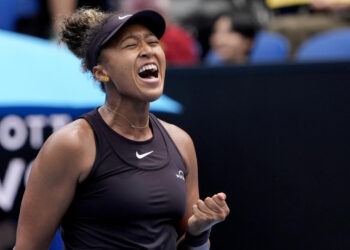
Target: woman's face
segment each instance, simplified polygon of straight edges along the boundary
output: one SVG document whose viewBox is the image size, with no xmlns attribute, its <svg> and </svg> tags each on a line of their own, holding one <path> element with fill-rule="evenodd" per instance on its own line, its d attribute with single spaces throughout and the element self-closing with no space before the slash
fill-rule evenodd
<svg viewBox="0 0 350 250">
<path fill-rule="evenodd" d="M 111 81 L 107 84 L 106 88 L 116 92 L 121 96 L 144 102 L 150 102 L 159 98 L 163 92 L 165 72 L 166 65 L 165 56 L 158 39 L 148 28 L 140 24 L 130 24 L 118 33 L 101 52 L 102 63 L 100 63 Z M 113 86 L 107 86 L 111 84 Z"/>
<path fill-rule="evenodd" d="M 251 43 L 250 39 L 246 38 L 239 33 L 232 30 L 232 24 L 230 18 L 226 16 L 222 16 L 216 21 L 214 25 L 213 32 L 210 38 L 210 44 L 212 48 L 220 57 L 222 59 L 227 62 L 241 62 L 245 60 L 246 55 L 249 50 Z"/>
</svg>

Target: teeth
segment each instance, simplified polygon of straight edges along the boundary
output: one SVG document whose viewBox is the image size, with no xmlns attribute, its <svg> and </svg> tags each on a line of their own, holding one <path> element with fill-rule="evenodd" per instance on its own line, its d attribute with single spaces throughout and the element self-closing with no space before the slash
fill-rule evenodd
<svg viewBox="0 0 350 250">
<path fill-rule="evenodd" d="M 141 73 L 147 70 L 153 70 L 153 71 L 157 70 L 157 66 L 154 64 L 149 64 L 144 66 L 139 70 L 138 74 L 139 73 Z"/>
</svg>

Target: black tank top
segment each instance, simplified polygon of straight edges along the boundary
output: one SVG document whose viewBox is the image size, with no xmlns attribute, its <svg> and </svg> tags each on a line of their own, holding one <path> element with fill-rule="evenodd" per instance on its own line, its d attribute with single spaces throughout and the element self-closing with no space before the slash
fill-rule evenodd
<svg viewBox="0 0 350 250">
<path fill-rule="evenodd" d="M 155 116 L 150 113 L 150 124 L 154 136 L 149 140 L 140 142 L 130 140 L 118 134 L 106 124 L 96 109 L 82 116 L 91 126 L 94 132 L 97 152 L 93 167 L 87 178 L 77 186 L 74 198 L 61 223 L 61 231 L 65 249 L 176 249 L 176 240 L 178 236 L 176 230 L 179 221 L 184 215 L 186 204 L 186 195 L 185 184 L 186 168 L 183 160 L 176 146 L 164 128 Z"/>
</svg>

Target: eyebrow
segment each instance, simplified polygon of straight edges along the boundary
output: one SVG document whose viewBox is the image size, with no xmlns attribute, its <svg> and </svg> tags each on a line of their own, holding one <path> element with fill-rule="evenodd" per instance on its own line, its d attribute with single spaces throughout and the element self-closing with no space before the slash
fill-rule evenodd
<svg viewBox="0 0 350 250">
<path fill-rule="evenodd" d="M 120 43 L 122 43 L 127 40 L 130 39 L 135 39 L 135 40 L 139 39 L 140 36 L 138 35 L 130 35 L 126 37 L 121 40 Z M 145 34 L 144 37 L 147 38 L 151 36 L 157 37 L 151 32 L 149 32 Z"/>
</svg>

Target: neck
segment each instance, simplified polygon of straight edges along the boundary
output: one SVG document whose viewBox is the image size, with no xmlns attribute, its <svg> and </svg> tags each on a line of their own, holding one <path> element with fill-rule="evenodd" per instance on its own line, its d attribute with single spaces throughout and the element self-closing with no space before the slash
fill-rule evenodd
<svg viewBox="0 0 350 250">
<path fill-rule="evenodd" d="M 111 107 L 106 103 L 101 107 L 105 113 L 107 113 L 111 114 L 115 117 L 116 117 L 120 118 L 118 119 L 120 122 L 120 119 L 124 121 L 119 123 L 121 123 L 124 124 L 131 129 L 135 130 L 139 130 L 146 129 L 149 127 L 149 114 L 147 114 L 146 119 L 142 118 L 140 121 L 136 122 L 131 118 L 119 111 L 118 108 L 113 108 Z M 112 119 L 115 120 L 117 119 Z"/>
</svg>

